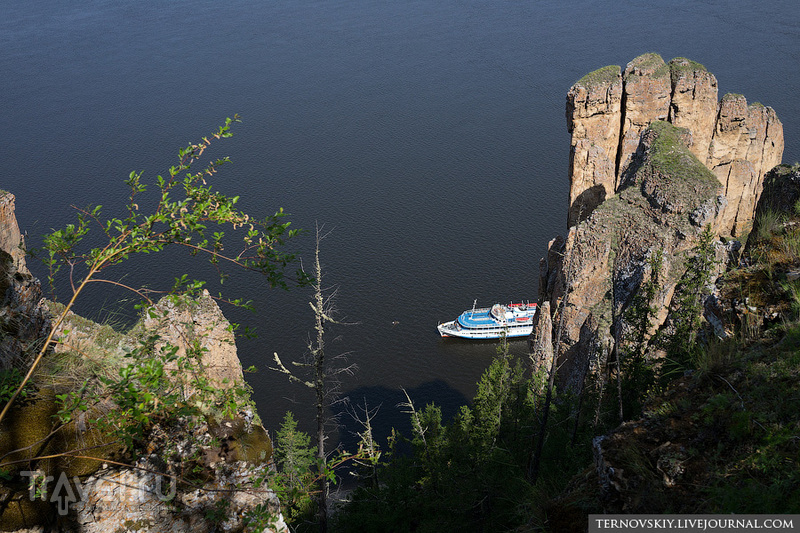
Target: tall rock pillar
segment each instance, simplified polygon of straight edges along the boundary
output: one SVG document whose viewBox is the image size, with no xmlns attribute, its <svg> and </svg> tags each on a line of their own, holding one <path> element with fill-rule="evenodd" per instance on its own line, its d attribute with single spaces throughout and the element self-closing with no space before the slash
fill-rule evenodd
<svg viewBox="0 0 800 533">
<path fill-rule="evenodd" d="M 666 120 L 669 114 L 671 86 L 668 66 L 658 54 L 648 53 L 635 58 L 626 66 L 623 76 L 624 99 L 622 127 L 622 136 L 619 148 L 617 174 L 617 186 L 619 186 L 619 178 L 628 166 L 632 156 L 637 150 L 642 132 L 655 120 Z"/>
<path fill-rule="evenodd" d="M 571 139 L 569 172 L 571 185 L 569 203 L 568 224 L 572 226 L 587 215 L 608 196 L 613 195 L 616 187 L 616 162 L 620 131 L 622 95 L 622 78 L 619 66 L 609 66 L 597 70 L 585 76 L 569 89 L 566 116 Z"/>
<path fill-rule="evenodd" d="M 669 120 L 674 126 L 684 128 L 690 131 L 692 136 L 690 150 L 702 163 L 707 160 L 709 148 L 714 131 L 717 114 L 718 91 L 716 78 L 700 64 L 685 58 L 674 58 L 669 64 L 672 87 L 672 91 L 669 114 Z"/>
<path fill-rule="evenodd" d="M 753 220 L 756 205 L 761 193 L 763 176 L 781 162 L 784 145 L 783 127 L 774 110 L 757 103 L 749 105 L 743 95 L 725 94 L 719 103 L 718 114 L 706 164 L 725 187 L 725 195 L 729 202 L 720 218 L 721 231 L 736 236 L 749 230 Z"/>
<path fill-rule="evenodd" d="M 609 66 L 590 73 L 573 85 L 568 94 L 566 110 L 568 130 L 572 135 L 569 167 L 570 189 L 568 223 L 570 227 L 587 218 L 596 207 L 628 185 L 628 171 L 644 131 L 654 122 L 665 120 L 687 132 L 690 152 L 711 170 L 725 187 L 724 194 L 727 200 L 725 211 L 716 221 L 719 233 L 737 236 L 749 230 L 760 193 L 763 176 L 781 161 L 784 146 L 782 126 L 773 109 L 757 104 L 748 105 L 742 95 L 727 95 L 718 103 L 717 79 L 702 65 L 685 58 L 674 58 L 667 65 L 657 53 L 646 53 L 632 60 L 621 75 L 619 66 Z"/>
</svg>

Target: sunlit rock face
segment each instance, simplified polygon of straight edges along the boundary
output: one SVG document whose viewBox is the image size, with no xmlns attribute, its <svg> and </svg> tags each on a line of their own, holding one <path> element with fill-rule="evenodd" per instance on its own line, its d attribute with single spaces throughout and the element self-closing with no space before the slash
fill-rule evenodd
<svg viewBox="0 0 800 533">
<path fill-rule="evenodd" d="M 774 110 L 757 103 L 749 105 L 743 95 L 725 94 L 719 104 L 719 112 L 706 163 L 725 187 L 728 205 L 723 215 L 723 229 L 736 236 L 748 231 L 752 224 L 756 206 L 761 193 L 764 176 L 781 161 L 784 146 L 783 127 Z"/>
<path fill-rule="evenodd" d="M 623 77 L 624 82 L 625 108 L 621 118 L 622 124 L 622 136 L 618 156 L 619 163 L 618 170 L 618 175 L 624 172 L 637 148 L 642 133 L 653 120 L 665 120 L 669 117 L 671 88 L 669 68 L 658 54 L 644 54 L 633 60 L 626 66 Z"/>
<path fill-rule="evenodd" d="M 622 79 L 619 66 L 602 68 L 585 76 L 570 89 L 567 98 L 567 116 L 568 128 L 571 134 L 570 161 L 570 210 L 569 214 L 570 224 L 582 217 L 581 212 L 583 206 L 595 207 L 616 190 L 616 160 L 619 143 L 622 94 Z"/>
<path fill-rule="evenodd" d="M 727 94 L 718 102 L 717 79 L 700 64 L 685 58 L 676 58 L 667 63 L 656 53 L 646 53 L 632 60 L 622 72 L 619 66 L 604 67 L 585 76 L 569 89 L 566 108 L 568 131 L 572 134 L 570 156 L 570 188 L 568 225 L 572 226 L 585 219 L 604 201 L 618 193 L 623 184 L 623 178 L 634 157 L 642 134 L 652 122 L 665 120 L 686 130 L 689 150 L 715 175 L 723 186 L 727 204 L 717 223 L 720 234 L 736 236 L 749 231 L 764 175 L 781 161 L 784 146 L 782 125 L 773 109 L 759 104 L 748 105 L 744 96 Z"/>
<path fill-rule="evenodd" d="M 669 122 L 678 127 L 685 128 L 691 132 L 692 141 L 688 149 L 702 162 L 706 162 L 709 148 L 713 134 L 717 115 L 718 99 L 717 79 L 701 65 L 685 58 L 676 58 L 669 62 L 669 67 L 672 90 L 670 103 Z"/>
<path fill-rule="evenodd" d="M 211 386 L 224 389 L 231 389 L 244 383 L 243 371 L 237 353 L 233 331 L 216 302 L 210 296 L 205 289 L 199 298 L 177 298 L 165 297 L 152 307 L 144 319 L 144 329 L 159 335 L 158 347 L 169 345 L 177 348 L 177 356 L 182 357 L 195 345 L 200 348 L 201 354 L 199 363 Z M 186 384 L 187 394 L 192 393 L 190 384 Z"/>
</svg>

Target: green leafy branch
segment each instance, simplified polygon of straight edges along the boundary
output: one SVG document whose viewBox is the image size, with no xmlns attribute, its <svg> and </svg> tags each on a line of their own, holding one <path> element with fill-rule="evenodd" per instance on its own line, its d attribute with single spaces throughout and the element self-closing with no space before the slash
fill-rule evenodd
<svg viewBox="0 0 800 533">
<path fill-rule="evenodd" d="M 77 209 L 77 222 L 44 237 L 44 248 L 51 286 L 62 269 L 68 269 L 72 295 L 61 313 L 53 322 L 50 332 L 25 376 L 0 413 L 0 422 L 26 385 L 53 341 L 53 337 L 84 288 L 91 282 L 104 282 L 130 289 L 152 304 L 147 291 L 97 276 L 109 267 L 119 264 L 134 255 L 156 253 L 171 245 L 188 248 L 193 255 L 200 253 L 207 256 L 218 271 L 221 283 L 228 277 L 221 265 L 234 266 L 264 275 L 271 287 L 287 288 L 289 282 L 284 273 L 287 266 L 296 260 L 294 254 L 283 252 L 281 248 L 287 240 L 298 235 L 299 230 L 291 230 L 282 209 L 263 219 L 257 219 L 237 208 L 239 196 L 229 197 L 213 190 L 208 181 L 229 158 L 216 159 L 197 171 L 191 170 L 214 140 L 231 137 L 231 124 L 240 120 L 236 117 L 227 119 L 218 130 L 200 141 L 178 150 L 178 164 L 170 167 L 167 177 L 156 176 L 156 199 L 143 198 L 149 187 L 142 181 L 142 172 L 132 172 L 126 182 L 130 190 L 125 216 L 101 219 L 101 205 Z M 241 241 L 234 251 L 229 251 L 223 225 L 240 232 Z M 104 237 L 104 244 L 94 247 L 86 246 L 86 240 L 92 228 L 99 228 Z M 190 292 L 200 287 L 184 278 L 180 278 L 173 287 L 173 292 Z M 312 278 L 299 268 L 295 280 L 298 284 L 308 284 Z M 150 212 L 140 208 L 145 202 L 157 205 Z M 236 304 L 245 304 L 240 300 L 231 300 Z"/>
</svg>

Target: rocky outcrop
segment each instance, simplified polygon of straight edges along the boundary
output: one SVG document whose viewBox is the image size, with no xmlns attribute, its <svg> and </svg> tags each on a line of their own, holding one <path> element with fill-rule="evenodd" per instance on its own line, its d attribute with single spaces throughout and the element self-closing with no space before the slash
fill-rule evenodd
<svg viewBox="0 0 800 533">
<path fill-rule="evenodd" d="M 797 354 L 797 283 L 800 278 L 800 251 L 795 245 L 800 234 L 800 166 L 779 165 L 767 173 L 757 211 L 757 218 L 740 261 L 734 262 L 724 276 L 718 277 L 704 307 L 707 323 L 699 335 L 706 334 L 705 346 L 659 394 L 650 395 L 639 414 L 592 440 L 594 464 L 573 479 L 565 491 L 550 502 L 548 513 L 550 524 L 583 526 L 587 514 L 731 513 L 748 508 L 762 512 L 789 513 L 794 500 L 784 498 L 788 478 L 796 487 L 799 469 L 790 459 L 796 456 L 799 448 L 793 437 L 791 446 L 774 446 L 775 432 L 797 425 L 800 399 L 794 394 L 800 384 Z M 772 468 L 753 469 L 752 464 L 771 464 Z M 673 306 L 675 313 L 687 312 Z"/>
<path fill-rule="evenodd" d="M 581 213 L 590 211 L 616 190 L 616 156 L 619 142 L 620 128 L 619 121 L 622 99 L 622 80 L 619 67 L 614 66 L 603 68 L 586 75 L 570 89 L 567 98 L 567 115 L 568 129 L 572 136 L 569 163 L 571 184 L 569 202 L 570 208 L 569 217 L 572 222 L 581 217 Z"/>
<path fill-rule="evenodd" d="M 617 174 L 622 174 L 630 163 L 632 157 L 638 147 L 642 132 L 655 120 L 665 120 L 669 117 L 671 88 L 669 68 L 658 54 L 648 53 L 636 58 L 626 66 L 623 77 L 624 83 L 624 113 L 621 112 L 622 126 L 622 137 L 617 156 L 618 162 Z"/>
<path fill-rule="evenodd" d="M 86 479 L 80 488 L 81 498 L 73 502 L 74 520 L 80 533 L 100 533 L 110 531 L 162 532 L 167 531 L 206 533 L 217 531 L 258 531 L 284 533 L 289 531 L 281 516 L 279 501 L 273 491 L 259 485 L 258 480 L 268 477 L 271 448 L 268 437 L 261 426 L 241 419 L 217 424 L 203 424 L 155 427 L 150 442 L 150 453 L 140 457 L 132 467 L 105 467 Z M 194 471 L 187 479 L 187 466 Z M 175 448 L 180 450 L 181 458 L 176 458 Z M 185 457 L 193 457 L 187 465 Z"/>
<path fill-rule="evenodd" d="M 540 305 L 548 304 L 553 313 L 552 324 L 560 324 L 565 313 L 557 357 L 562 381 L 567 384 L 575 381 L 600 346 L 612 346 L 627 335 L 630 328 L 625 317 L 643 280 L 649 278 L 653 254 L 660 254 L 659 289 L 650 305 L 660 310 L 668 309 L 678 281 L 684 274 L 688 258 L 705 226 L 714 224 L 725 205 L 722 185 L 688 148 L 689 133 L 664 122 L 655 122 L 643 133 L 640 145 L 622 180 L 621 190 L 594 210 L 586 220 L 571 228 L 567 238 L 552 241 L 540 273 Z M 656 320 L 664 321 L 666 313 L 660 313 Z M 554 336 L 560 328 L 553 326 Z"/>
<path fill-rule="evenodd" d="M 0 370 L 24 365 L 24 361 L 37 347 L 37 342 L 48 332 L 46 315 L 39 305 L 42 294 L 40 282 L 28 271 L 25 260 L 24 240 L 20 232 L 15 215 L 15 196 L 5 191 L 0 191 Z"/>
<path fill-rule="evenodd" d="M 550 301 L 544 301 L 538 309 L 534 317 L 534 325 L 530 352 L 531 356 L 531 365 L 534 373 L 547 373 L 552 365 L 553 352 L 552 337 L 552 326 L 550 305 Z"/>
<path fill-rule="evenodd" d="M 727 205 L 718 223 L 720 233 L 736 236 L 749 230 L 764 174 L 781 161 L 783 149 L 783 128 L 774 111 L 759 104 L 749 106 L 742 95 L 727 95 L 718 102 L 717 79 L 700 64 L 684 58 L 675 58 L 666 65 L 659 55 L 650 52 L 632 60 L 621 75 L 617 66 L 606 67 L 584 77 L 571 88 L 567 97 L 567 130 L 572 134 L 570 160 L 570 189 L 568 225 L 572 226 L 584 219 L 607 198 L 617 193 L 623 185 L 623 178 L 638 146 L 641 134 L 654 121 L 665 120 L 688 131 L 689 148 L 701 163 L 712 170 L 724 187 Z"/>
<path fill-rule="evenodd" d="M 216 303 L 205 289 L 198 299 L 165 297 L 146 312 L 143 324 L 144 330 L 160 337 L 156 349 L 169 345 L 178 348 L 177 357 L 184 357 L 188 351 L 199 354 L 199 366 L 211 386 L 228 389 L 245 381 L 236 349 L 233 331 Z M 186 387 L 187 393 L 192 394 L 191 387 Z"/>
<path fill-rule="evenodd" d="M 744 95 L 725 94 L 720 103 L 718 118 L 709 151 L 707 164 L 726 188 L 726 196 L 730 202 L 723 214 L 721 225 L 733 235 L 741 234 L 750 228 L 760 194 L 764 175 L 781 162 L 784 145 L 783 128 L 774 111 L 759 104 L 748 105 Z"/>
<path fill-rule="evenodd" d="M 25 264 L 25 253 L 24 240 L 20 232 L 15 213 L 15 199 L 14 195 L 6 191 L 0 190 L 0 249 L 11 258 L 8 266 L 16 272 L 30 275 Z"/>
<path fill-rule="evenodd" d="M 774 110 L 757 103 L 748 105 L 744 96 L 735 94 L 727 94 L 720 100 L 718 118 L 709 151 L 707 165 L 713 169 L 726 165 L 737 160 L 744 160 L 750 162 L 758 173 L 763 175 L 781 162 L 784 145 L 783 127 Z"/>
<path fill-rule="evenodd" d="M 69 312 L 55 333 L 56 344 L 41 361 L 30 385 L 11 408 L 0 426 L 0 468 L 9 476 L 0 487 L 0 531 L 31 529 L 83 533 L 106 531 L 201 531 L 245 531 L 245 518 L 252 520 L 247 530 L 287 532 L 275 493 L 259 484 L 271 470 L 272 444 L 249 401 L 230 325 L 206 291 L 198 298 L 165 298 L 145 313 L 146 318 L 124 334 Z M 0 312 L 0 370 L 25 369 L 49 329 L 51 317 L 62 313 L 64 306 L 41 299 L 41 286 L 26 268 L 23 241 L 14 214 L 14 196 L 0 192 L 0 287 L 4 296 Z M 170 376 L 159 382 L 155 406 L 170 404 L 173 410 L 144 410 L 125 441 L 104 423 L 131 394 L 145 405 L 155 398 L 136 376 L 122 388 L 115 388 L 125 375 Z M 178 362 L 169 356 L 163 366 L 149 364 L 167 344 L 175 348 Z M 156 338 L 153 349 L 128 358 L 136 348 L 149 345 Z M 61 413 L 66 402 L 78 400 L 72 413 Z M 55 422 L 64 414 L 72 415 L 66 425 Z M 183 396 L 171 395 L 171 390 L 182 390 Z"/>
<path fill-rule="evenodd" d="M 718 99 L 717 79 L 700 64 L 685 58 L 674 58 L 669 64 L 672 91 L 670 104 L 669 121 L 675 126 L 684 128 L 691 132 L 692 141 L 689 147 L 692 152 L 701 162 L 706 163 L 717 115 Z"/>
<path fill-rule="evenodd" d="M 757 220 L 771 212 L 793 217 L 799 215 L 798 208 L 800 200 L 800 167 L 796 165 L 792 167 L 785 165 L 779 165 L 770 171 L 765 178 L 763 186 L 763 193 L 756 210 Z M 757 224 L 754 229 L 759 229 Z"/>
</svg>

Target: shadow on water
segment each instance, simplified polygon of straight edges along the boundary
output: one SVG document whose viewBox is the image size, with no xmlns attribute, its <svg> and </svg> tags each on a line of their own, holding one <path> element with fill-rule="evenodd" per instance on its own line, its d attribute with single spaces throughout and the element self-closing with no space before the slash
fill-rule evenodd
<svg viewBox="0 0 800 533">
<path fill-rule="evenodd" d="M 353 412 L 363 419 L 364 409 L 377 410 L 372 421 L 373 434 L 382 449 L 386 449 L 387 440 L 393 428 L 404 436 L 410 438 L 412 433 L 410 418 L 406 408 L 400 405 L 408 401 L 402 389 L 392 389 L 382 386 L 358 387 L 346 393 L 349 402 L 339 404 L 333 408 L 339 420 L 339 437 L 342 448 L 349 451 L 357 450 L 359 440 L 358 433 L 365 429 L 353 416 Z M 449 422 L 457 412 L 460 406 L 468 404 L 469 400 L 460 392 L 450 386 L 443 380 L 437 379 L 406 390 L 417 411 L 424 409 L 427 404 L 434 403 L 441 409 L 443 422 Z"/>
</svg>

